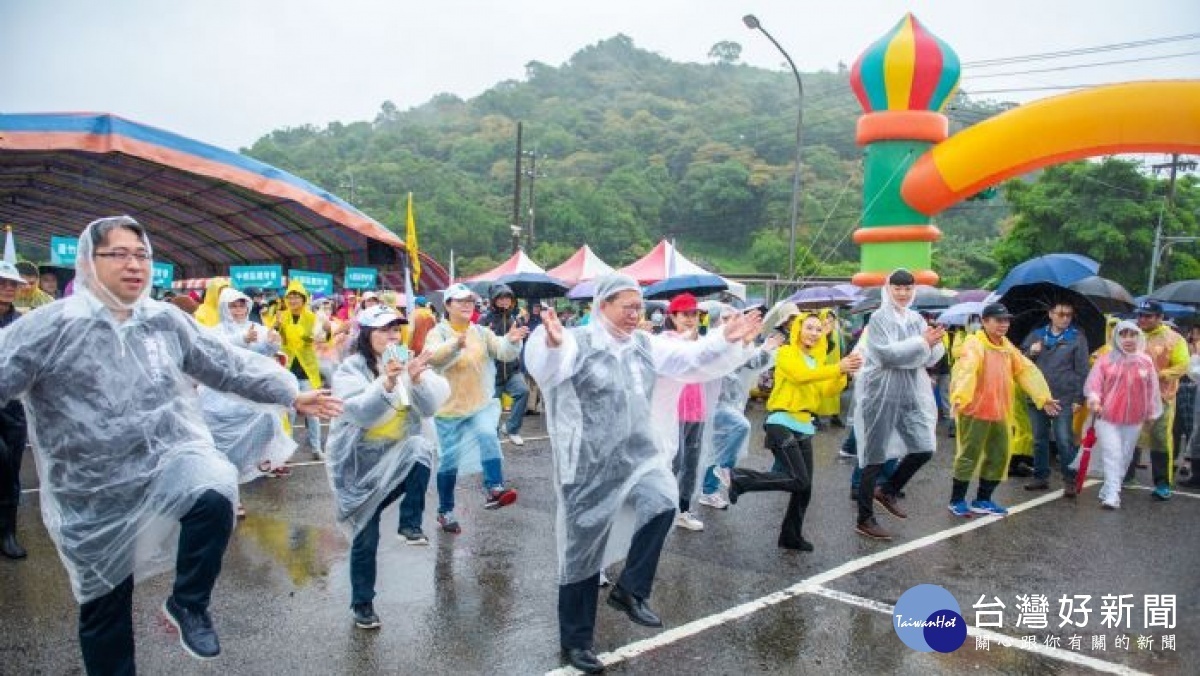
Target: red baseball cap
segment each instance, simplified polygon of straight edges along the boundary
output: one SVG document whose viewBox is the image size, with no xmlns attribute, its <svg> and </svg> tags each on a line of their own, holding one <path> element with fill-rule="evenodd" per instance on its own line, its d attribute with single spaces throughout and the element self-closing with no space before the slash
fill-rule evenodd
<svg viewBox="0 0 1200 676">
<path fill-rule="evenodd" d="M 690 293 L 683 293 L 673 298 L 666 311 L 670 314 L 681 312 L 685 312 L 698 311 L 697 299 Z"/>
</svg>

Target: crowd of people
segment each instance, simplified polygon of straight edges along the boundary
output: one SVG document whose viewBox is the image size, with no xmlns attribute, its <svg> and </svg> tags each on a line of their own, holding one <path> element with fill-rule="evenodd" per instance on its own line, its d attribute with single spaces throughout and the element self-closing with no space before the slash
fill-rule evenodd
<svg viewBox="0 0 1200 676">
<path fill-rule="evenodd" d="M 74 294 L 54 302 L 58 286 L 32 271 L 0 262 L 0 552 L 12 560 L 27 556 L 16 535 L 20 464 L 28 436 L 39 463 L 42 514 L 79 604 L 79 641 L 88 674 L 134 674 L 133 582 L 174 567 L 176 581 L 162 608 L 189 654 L 206 659 L 221 653 L 208 606 L 237 517 L 242 515 L 237 485 L 263 476 L 286 477 L 301 422 L 305 449 L 325 464 L 337 519 L 350 540 L 350 615 L 365 631 L 382 626 L 374 603 L 381 512 L 398 502 L 397 534 L 406 545 L 425 546 L 425 497 L 434 478 L 437 529 L 451 537 L 464 529 L 454 514 L 459 477 L 480 475 L 481 505 L 490 511 L 516 504 L 519 492 L 505 481 L 503 443 L 523 447 L 522 426 L 529 405 L 537 400 L 548 430 L 556 510 L 558 613 L 563 661 L 589 674 L 605 670 L 593 647 L 600 588 L 610 586 L 606 603 L 642 626 L 663 626 L 649 602 L 661 553 L 671 530 L 703 531 L 700 509 L 731 510 L 750 492 L 788 492 L 776 543 L 785 551 L 814 551 L 803 529 L 814 483 L 813 438 L 826 423 L 852 422 L 842 452 L 856 462 L 851 479 L 856 534 L 876 541 L 893 538 L 875 512 L 904 520 L 906 486 L 934 455 L 941 419 L 957 447 L 945 497 L 954 517 L 1004 516 L 994 491 L 1008 476 L 1016 418 L 1028 419 L 1033 439 L 1031 492 L 1052 488 L 1051 449 L 1055 449 L 1065 497 L 1076 498 L 1076 438 L 1093 429 L 1102 473 L 1101 506 L 1116 510 L 1127 474 L 1138 467 L 1138 448 L 1149 451 L 1156 500 L 1169 500 L 1175 482 L 1175 446 L 1187 438 L 1195 460 L 1200 443 L 1190 431 L 1174 436 L 1180 383 L 1200 379 L 1200 334 L 1187 341 L 1163 322 L 1162 308 L 1152 301 L 1137 307 L 1137 320 L 1112 323 L 1110 341 L 1093 352 L 1067 301 L 1048 308 L 1045 324 L 1015 346 L 1006 336 L 1013 317 L 999 302 L 984 306 L 974 327 L 949 329 L 912 309 L 916 279 L 903 269 L 888 275 L 879 307 L 853 336 L 833 312 L 802 310 L 790 302 L 744 308 L 679 294 L 663 307 L 649 303 L 634 279 L 616 273 L 596 279 L 594 303 L 576 318 L 534 300 L 523 307 L 511 288 L 495 284 L 484 299 L 460 283 L 443 291 L 441 313 L 422 297 L 406 308 L 387 292 L 315 298 L 295 280 L 276 298 L 215 279 L 199 300 L 181 294 L 164 302 L 150 299 L 151 242 L 136 220 L 115 216 L 90 223 L 80 238 Z M 753 436 L 747 405 L 753 390 L 765 392 L 764 443 L 775 461 L 768 470 L 742 466 Z M 625 566 L 611 582 L 604 573 L 619 560 Z M 840 411 L 842 393 L 849 393 L 853 409 Z"/>
</svg>

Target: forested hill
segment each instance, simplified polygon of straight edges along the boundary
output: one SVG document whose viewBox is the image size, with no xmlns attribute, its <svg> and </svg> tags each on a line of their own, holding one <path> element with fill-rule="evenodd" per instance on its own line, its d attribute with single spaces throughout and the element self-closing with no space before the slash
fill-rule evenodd
<svg viewBox="0 0 1200 676">
<path fill-rule="evenodd" d="M 386 101 L 374 120 L 276 130 L 243 151 L 334 191 L 404 236 L 404 195 L 413 192 L 422 248 L 444 262 L 453 248 L 462 273 L 479 271 L 506 258 L 511 251 L 516 125 L 523 121 L 523 148 L 536 154 L 534 260 L 554 266 L 585 241 L 612 265 L 626 264 L 644 253 L 661 237 L 674 237 L 687 255 L 722 272 L 784 272 L 792 189 L 797 94 L 793 75 L 739 64 L 740 46 L 727 42 L 713 46 L 710 64 L 677 63 L 635 46 L 630 38 L 620 35 L 583 49 L 560 67 L 530 61 L 523 80 L 502 82 L 470 101 L 445 93 L 407 112 Z M 848 85 L 848 70 L 843 64 L 837 72 L 804 73 L 802 205 L 796 262 L 801 273 L 842 273 L 856 269 L 858 253 L 849 236 L 861 208 L 861 151 L 853 140 L 859 109 Z M 995 272 L 988 252 L 1008 207 L 997 201 L 964 203 L 937 220 L 947 237 L 939 247 L 939 268 L 953 281 L 974 282 Z M 959 96 L 949 110 L 953 131 L 1003 109 L 993 102 L 976 103 Z M 524 178 L 522 226 L 528 226 L 528 179 Z"/>
</svg>

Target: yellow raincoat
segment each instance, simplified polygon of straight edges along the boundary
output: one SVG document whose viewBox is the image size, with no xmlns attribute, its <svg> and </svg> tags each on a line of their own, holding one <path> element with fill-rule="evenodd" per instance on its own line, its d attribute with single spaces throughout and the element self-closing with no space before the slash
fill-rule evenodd
<svg viewBox="0 0 1200 676">
<path fill-rule="evenodd" d="M 963 341 L 962 349 L 953 366 L 950 393 L 951 403 L 959 414 L 994 422 L 1007 420 L 1013 407 L 1015 383 L 1031 397 L 1039 409 L 1052 399 L 1049 387 L 1040 371 L 1005 337 L 999 346 L 991 342 L 982 329 Z"/>
<path fill-rule="evenodd" d="M 230 281 L 225 278 L 212 278 L 208 283 L 205 292 L 203 302 L 193 315 L 197 322 L 206 327 L 214 327 L 220 325 L 219 298 L 221 291 L 230 286 Z"/>
<path fill-rule="evenodd" d="M 298 321 L 293 320 L 294 315 L 285 307 L 281 308 L 276 316 L 275 328 L 282 336 L 282 351 L 288 356 L 286 368 L 291 369 L 294 362 L 298 360 L 313 389 L 319 389 L 322 385 L 318 357 L 314 342 L 314 334 L 317 327 L 317 317 L 309 307 L 309 295 L 302 283 L 292 279 L 289 283 L 285 294 L 296 292 L 304 296 L 303 308 Z"/>
<path fill-rule="evenodd" d="M 810 314 L 802 313 L 793 320 L 788 343 L 780 348 L 776 354 L 774 386 L 767 403 L 767 411 L 786 411 L 797 421 L 802 423 L 811 422 L 813 415 L 823 399 L 838 396 L 847 385 L 847 376 L 841 372 L 839 363 L 826 364 L 826 342 L 824 338 L 808 352 L 801 347 L 800 332 L 803 322 Z M 814 368 L 809 365 L 809 358 L 818 365 Z"/>
<path fill-rule="evenodd" d="M 817 314 L 823 321 L 827 321 L 832 316 L 834 320 L 834 325 L 830 332 L 826 334 L 823 341 L 824 345 L 818 344 L 815 348 L 824 348 L 825 356 L 822 362 L 826 366 L 838 364 L 842 358 L 843 354 L 842 339 L 840 324 L 832 310 L 822 310 Z M 823 398 L 816 408 L 815 413 L 820 416 L 840 416 L 841 410 L 840 388 L 837 394 Z"/>
</svg>

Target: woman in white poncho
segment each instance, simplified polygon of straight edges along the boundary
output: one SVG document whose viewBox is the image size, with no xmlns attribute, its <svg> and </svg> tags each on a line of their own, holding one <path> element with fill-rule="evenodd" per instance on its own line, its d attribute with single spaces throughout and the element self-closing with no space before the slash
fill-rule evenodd
<svg viewBox="0 0 1200 676">
<path fill-rule="evenodd" d="M 183 648 L 196 657 L 211 658 L 220 653 L 219 641 L 207 609 L 234 521 L 233 506 L 237 493 L 237 471 L 214 447 L 191 384 L 192 380 L 263 403 L 294 406 L 306 414 L 329 416 L 338 413 L 337 401 L 320 391 L 298 394 L 295 381 L 272 360 L 229 346 L 173 306 L 149 299 L 152 250 L 144 229 L 132 218 L 126 216 L 96 220 L 80 236 L 76 264 L 75 295 L 33 311 L 0 334 L 0 402 L 21 396 L 26 410 L 42 488 L 40 498 L 44 522 L 66 568 L 80 609 L 79 636 L 86 670 L 96 674 L 133 674 L 135 665 L 132 607 L 134 581 L 175 567 L 175 587 L 163 606 L 166 617 L 178 628 Z"/>
<path fill-rule="evenodd" d="M 422 419 L 433 415 L 449 395 L 449 384 L 435 373 L 427 371 L 428 355 L 409 360 L 398 339 L 403 319 L 387 306 L 364 310 L 357 317 L 360 329 L 351 353 L 339 366 L 333 378 L 333 390 L 344 402 L 344 413 L 333 422 L 329 436 L 327 469 L 335 497 L 338 522 L 353 535 L 350 563 L 353 619 L 359 628 L 375 629 L 381 625 L 373 607 L 380 514 L 384 508 L 400 499 L 398 535 L 409 545 L 428 544 L 421 528 L 425 494 L 436 447 L 432 440 L 421 436 Z"/>
<path fill-rule="evenodd" d="M 239 397 L 222 393 L 200 384 L 198 390 L 205 419 L 218 450 L 225 454 L 238 470 L 240 483 L 246 483 L 277 467 L 281 467 L 294 452 L 296 444 L 284 427 L 283 408 L 256 404 Z M 212 330 L 234 346 L 265 356 L 273 356 L 281 346 L 279 334 L 249 320 L 251 302 L 248 296 L 230 287 L 222 290 L 218 302 L 219 324 Z M 245 513 L 239 503 L 238 513 L 241 517 Z"/>
<path fill-rule="evenodd" d="M 605 668 L 592 651 L 600 569 L 608 562 L 624 555 L 627 564 L 608 598 L 608 605 L 625 612 L 632 621 L 651 627 L 663 624 L 647 604 L 662 547 L 671 527 L 678 499 L 678 487 L 670 466 L 678 430 L 676 417 L 679 392 L 684 382 L 702 382 L 722 377 L 748 358 L 741 342 L 758 331 L 759 320 L 736 317 L 697 342 L 671 341 L 637 330 L 644 308 L 639 285 L 627 275 L 608 275 L 596 281 L 597 308 L 589 325 L 565 331 L 553 310 L 543 311 L 543 325 L 530 336 L 526 350 L 526 369 L 542 388 L 553 454 L 557 517 L 560 642 L 564 660 L 584 672 L 597 673 Z"/>
</svg>

